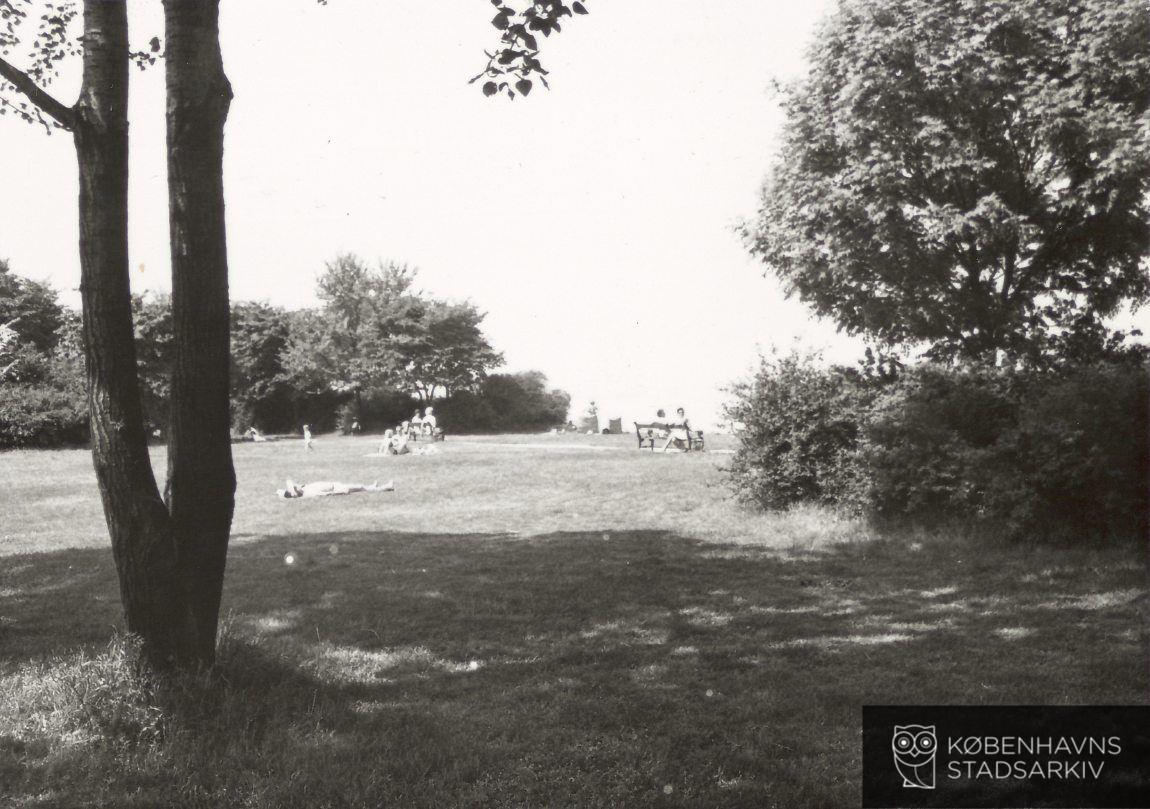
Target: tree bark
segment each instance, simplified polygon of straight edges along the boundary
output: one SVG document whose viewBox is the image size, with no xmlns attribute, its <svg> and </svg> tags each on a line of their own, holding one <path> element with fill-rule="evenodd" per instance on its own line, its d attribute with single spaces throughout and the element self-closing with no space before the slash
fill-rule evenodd
<svg viewBox="0 0 1150 809">
<path fill-rule="evenodd" d="M 223 134 L 232 95 L 222 64 L 218 23 L 219 0 L 164 0 L 166 45 L 167 137 L 174 346 L 168 474 L 165 496 L 176 539 L 180 585 L 192 617 L 190 651 L 196 661 L 209 665 L 214 659 L 216 635 L 234 501 L 235 478 L 230 441 L 229 365 L 230 361 L 229 301 L 223 185 Z"/>
<path fill-rule="evenodd" d="M 151 467 L 140 401 L 130 299 L 128 252 L 128 130 L 127 115 L 129 62 L 126 5 L 122 0 L 88 0 L 84 7 L 83 74 L 80 96 L 70 121 L 78 158 L 81 288 L 93 460 L 115 560 L 127 629 L 141 637 L 146 661 L 163 668 L 179 657 L 186 618 L 176 586 L 176 557 L 174 539 Z"/>
</svg>

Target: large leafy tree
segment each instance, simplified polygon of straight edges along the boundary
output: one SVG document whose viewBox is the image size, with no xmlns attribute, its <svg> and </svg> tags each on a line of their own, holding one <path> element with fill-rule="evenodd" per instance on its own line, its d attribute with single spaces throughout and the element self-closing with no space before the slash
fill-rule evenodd
<svg viewBox="0 0 1150 809">
<path fill-rule="evenodd" d="M 259 302 L 242 302 L 232 306 L 231 332 L 233 421 L 244 427 L 255 426 L 263 430 L 281 430 L 290 428 L 294 394 L 287 378 L 282 355 L 288 347 L 290 322 L 289 315 L 283 309 Z"/>
<path fill-rule="evenodd" d="M 296 313 L 284 357 L 284 368 L 300 389 L 313 393 L 331 392 L 351 395 L 357 403 L 365 392 L 405 387 L 424 401 L 476 386 L 490 369 L 500 364 L 503 357 L 493 349 L 481 327 L 485 315 L 470 303 L 454 303 L 436 299 L 414 289 L 416 270 L 394 262 L 380 262 L 372 266 L 354 254 L 344 253 L 327 263 L 317 282 L 317 295 L 323 305 L 319 311 Z"/>
<path fill-rule="evenodd" d="M 394 385 L 400 380 L 403 367 L 402 348 L 418 334 L 427 303 L 411 289 L 416 273 L 404 265 L 382 262 L 372 266 L 354 254 L 345 253 L 328 262 L 318 280 L 317 294 L 323 305 L 316 317 L 298 319 L 286 362 L 290 372 L 311 383 L 313 390 L 319 384 L 331 391 L 350 394 L 358 401 L 366 390 Z"/>
<path fill-rule="evenodd" d="M 142 402 L 146 426 L 151 431 L 166 431 L 170 406 L 172 369 L 174 353 L 174 339 L 170 296 L 163 294 L 133 294 L 132 299 L 132 313 Z"/>
<path fill-rule="evenodd" d="M 59 340 L 58 333 L 64 321 L 64 309 L 58 302 L 56 292 L 49 286 L 12 273 L 7 262 L 0 258 L 0 382 L 33 381 L 47 374 L 50 361 L 49 354 L 54 351 Z"/>
<path fill-rule="evenodd" d="M 117 568 L 127 627 L 143 638 L 146 658 L 155 665 L 196 661 L 194 630 L 179 574 L 180 561 L 166 505 L 160 496 L 149 459 L 137 376 L 128 267 L 128 79 L 131 60 L 126 3 L 121 0 L 86 0 L 82 5 L 82 36 L 77 40 L 71 27 L 79 6 L 67 0 L 36 5 L 28 0 L 0 0 L 0 107 L 28 121 L 70 131 L 77 156 L 79 195 L 79 246 L 83 311 L 82 331 L 87 378 L 87 397 L 94 465 Z M 83 64 L 79 98 L 70 107 L 48 92 L 60 60 L 79 49 Z"/>
<path fill-rule="evenodd" d="M 0 324 L 8 326 L 22 345 L 29 345 L 42 352 L 50 351 L 56 346 L 57 332 L 63 323 L 64 311 L 57 298 L 57 293 L 49 285 L 13 274 L 7 261 L 0 259 Z"/>
<path fill-rule="evenodd" d="M 1124 302 L 1142 303 L 1150 290 L 1146 260 L 1150 237 L 1150 117 L 1150 6 L 1141 0 L 843 0 L 816 35 L 808 75 L 782 91 L 786 120 L 780 150 L 764 190 L 759 217 L 748 230 L 749 244 L 789 291 L 848 330 L 892 343 L 929 344 L 936 356 L 988 358 L 1000 350 L 1019 356 L 1041 350 L 1056 334 L 1093 329 Z"/>
<path fill-rule="evenodd" d="M 486 377 L 488 371 L 502 364 L 504 357 L 491 346 L 481 327 L 486 315 L 470 302 L 455 303 L 435 300 L 430 301 L 417 324 L 417 329 L 400 347 L 404 362 L 404 373 L 408 386 L 424 402 L 433 400 L 438 392 L 448 398 L 460 390 L 474 390 Z"/>
</svg>

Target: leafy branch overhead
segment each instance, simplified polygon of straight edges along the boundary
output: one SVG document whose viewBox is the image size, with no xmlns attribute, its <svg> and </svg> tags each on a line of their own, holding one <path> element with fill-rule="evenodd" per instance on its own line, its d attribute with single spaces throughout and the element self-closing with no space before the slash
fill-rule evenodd
<svg viewBox="0 0 1150 809">
<path fill-rule="evenodd" d="M 500 46 L 492 52 L 485 51 L 488 61 L 486 68 L 468 82 L 473 83 L 483 80 L 482 89 L 484 95 L 489 97 L 504 91 L 511 98 L 529 95 L 536 79 L 548 89 L 547 72 L 539 60 L 538 34 L 548 37 L 554 32 L 562 32 L 562 18 L 588 14 L 583 2 L 566 3 L 559 0 L 538 0 L 520 11 L 505 0 L 490 0 L 497 10 L 491 21 L 492 25 L 501 32 Z"/>
<path fill-rule="evenodd" d="M 0 115 L 11 114 L 29 123 L 42 125 L 48 130 L 59 127 L 68 128 L 69 108 L 52 97 L 47 90 L 58 77 L 61 63 L 66 59 L 79 56 L 81 52 L 81 38 L 79 32 L 81 17 L 79 0 L 0 0 Z M 163 55 L 160 37 L 152 37 L 145 47 L 131 50 L 128 56 L 141 70 L 153 64 Z"/>
</svg>

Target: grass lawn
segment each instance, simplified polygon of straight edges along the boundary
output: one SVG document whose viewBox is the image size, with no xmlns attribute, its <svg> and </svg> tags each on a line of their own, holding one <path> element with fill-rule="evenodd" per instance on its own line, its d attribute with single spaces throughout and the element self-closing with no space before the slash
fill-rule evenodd
<svg viewBox="0 0 1150 809">
<path fill-rule="evenodd" d="M 119 619 L 117 591 L 88 454 L 82 451 L 0 453 L 0 806 L 650 806 L 843 807 L 859 805 L 861 705 L 877 703 L 1148 703 L 1150 695 L 1145 550 L 994 546 L 961 536 L 875 536 L 856 523 L 813 508 L 768 516 L 742 511 L 727 498 L 720 454 L 664 455 L 637 451 L 628 436 L 503 436 L 447 442 L 431 457 L 370 457 L 371 439 L 321 438 L 310 454 L 297 442 L 237 445 L 238 503 L 225 597 L 219 676 L 146 692 L 126 676 L 122 640 L 107 646 Z M 285 479 L 395 480 L 397 492 L 285 502 L 272 495 Z"/>
</svg>

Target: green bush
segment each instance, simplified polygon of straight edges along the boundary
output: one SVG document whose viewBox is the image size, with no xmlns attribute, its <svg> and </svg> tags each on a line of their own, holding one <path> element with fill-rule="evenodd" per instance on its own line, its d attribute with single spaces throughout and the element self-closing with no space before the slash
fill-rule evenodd
<svg viewBox="0 0 1150 809">
<path fill-rule="evenodd" d="M 417 409 L 421 414 L 426 405 L 416 398 L 402 391 L 382 389 L 368 392 L 355 399 L 350 400 L 339 410 L 339 430 L 345 434 L 351 434 L 354 422 L 359 421 L 361 430 L 369 432 L 381 432 L 389 428 L 394 428 L 405 420 L 410 420 Z"/>
<path fill-rule="evenodd" d="M 983 513 L 987 468 L 995 454 L 995 445 L 1017 422 L 1017 404 L 1010 395 L 1013 376 L 997 369 L 967 369 L 927 364 L 909 369 L 880 394 L 867 414 L 859 451 L 859 464 L 866 469 L 867 484 L 861 500 L 876 517 L 891 519 L 906 518 L 921 522 L 949 521 Z"/>
<path fill-rule="evenodd" d="M 1145 361 L 1136 355 L 1052 369 L 968 368 L 926 363 L 902 370 L 897 376 L 861 373 L 847 368 L 820 368 L 811 357 L 793 356 L 764 362 L 754 379 L 735 388 L 737 399 L 728 414 L 743 425 L 741 444 L 732 464 L 732 479 L 741 498 L 768 508 L 782 508 L 797 502 L 817 502 L 847 507 L 881 521 L 929 524 L 975 522 L 1013 537 L 1041 539 L 1087 539 L 1144 536 L 1148 527 L 1147 425 L 1150 421 L 1150 378 Z"/>
<path fill-rule="evenodd" d="M 82 393 L 71 388 L 42 383 L 25 385 L 21 384 L 3 383 L 0 387 L 0 449 L 35 447 L 42 448 L 85 444 L 88 439 L 88 418 L 87 405 Z"/>
<path fill-rule="evenodd" d="M 992 462 L 986 467 L 985 514 L 1016 533 L 1041 532 L 1056 538 L 1133 536 L 1146 537 L 1150 478 L 1147 465 L 1148 453 L 1147 427 L 1150 422 L 1150 378 L 1145 364 L 1129 362 L 1080 367 L 1042 379 L 1040 383 L 1020 386 L 1019 410 L 1016 429 L 1005 433 L 995 447 Z"/>
<path fill-rule="evenodd" d="M 1145 535 L 1147 524 L 1147 458 L 1148 378 L 1146 366 L 1138 361 L 1111 361 L 1044 371 L 1001 369 L 957 369 L 926 365 L 914 369 L 884 392 L 871 410 L 859 449 L 859 463 L 868 471 L 869 489 L 864 500 L 874 514 L 883 518 L 932 522 L 975 519 L 1022 538 L 1090 539 Z"/>
<path fill-rule="evenodd" d="M 832 504 L 856 502 L 862 489 L 857 449 L 860 428 L 876 386 L 861 373 L 842 367 L 820 368 L 817 355 L 794 353 L 780 357 L 764 358 L 752 379 L 734 386 L 735 403 L 727 408 L 726 416 L 740 426 L 740 445 L 733 459 L 731 475 L 740 498 L 768 509 L 780 509 L 802 502 Z"/>
<path fill-rule="evenodd" d="M 527 371 L 514 374 L 492 374 L 487 376 L 476 391 L 461 390 L 436 406 L 441 426 L 449 433 L 488 433 L 540 432 L 566 424 L 571 398 L 565 391 L 548 388 L 546 377 L 539 371 Z"/>
</svg>

